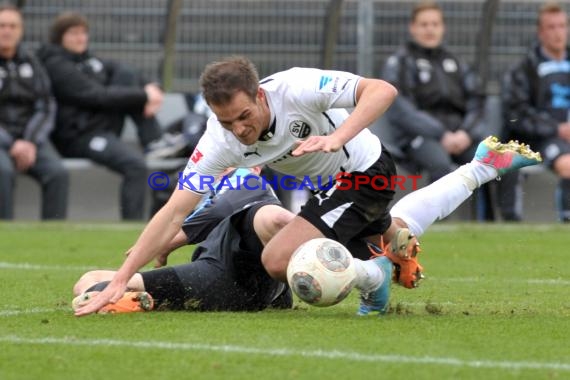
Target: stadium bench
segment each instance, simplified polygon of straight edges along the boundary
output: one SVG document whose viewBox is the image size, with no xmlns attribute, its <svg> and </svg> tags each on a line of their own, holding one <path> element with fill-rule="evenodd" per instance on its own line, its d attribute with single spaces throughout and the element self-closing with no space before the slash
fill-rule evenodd
<svg viewBox="0 0 570 380">
<path fill-rule="evenodd" d="M 183 166 L 187 163 L 188 159 L 186 158 L 173 158 L 169 159 L 153 159 L 147 160 L 147 166 L 149 170 L 163 170 L 167 171 L 174 170 Z M 88 159 L 74 158 L 67 158 L 63 160 L 63 164 L 65 168 L 69 171 L 78 170 L 87 170 L 96 166 L 92 161 Z"/>
<path fill-rule="evenodd" d="M 183 94 L 179 93 L 167 93 L 164 97 L 163 105 L 157 114 L 158 123 L 162 126 L 166 126 L 182 118 L 189 111 Z M 173 170 L 185 164 L 187 160 L 186 158 L 173 158 L 171 159 L 163 159 L 147 160 L 147 165 L 150 170 Z M 92 168 L 96 165 L 91 160 L 76 158 L 68 158 L 63 159 L 64 167 L 69 170 L 84 170 Z M 122 136 L 123 140 L 130 143 L 138 144 L 136 129 L 131 120 L 127 118 L 125 124 Z"/>
<path fill-rule="evenodd" d="M 62 163 L 69 172 L 70 178 L 68 220 L 96 220 L 119 221 L 119 195 L 120 177 L 103 166 L 98 165 L 87 159 L 75 158 L 65 158 Z M 39 219 L 40 201 L 40 192 L 37 184 L 27 176 L 19 176 L 16 183 L 15 204 L 15 219 L 30 219 L 35 220 Z M 158 120 L 161 126 L 167 126 L 183 117 L 189 111 L 183 94 L 170 93 L 165 95 L 164 103 L 157 115 Z M 183 167 L 187 163 L 187 158 L 173 158 L 147 160 L 149 171 L 173 171 Z M 138 145 L 136 129 L 128 117 L 122 136 L 124 141 Z M 146 202 L 148 207 L 150 202 Z"/>
</svg>

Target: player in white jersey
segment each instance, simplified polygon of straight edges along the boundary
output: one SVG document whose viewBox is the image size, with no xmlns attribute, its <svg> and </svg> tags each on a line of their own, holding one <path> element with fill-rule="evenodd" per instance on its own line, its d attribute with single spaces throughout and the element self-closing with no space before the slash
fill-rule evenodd
<svg viewBox="0 0 570 380">
<path fill-rule="evenodd" d="M 381 152 L 381 145 L 379 139 L 367 129 L 363 129 L 350 140 L 328 152 L 319 152 L 294 156 L 292 152 L 297 148 L 299 141 L 312 137 L 332 136 L 349 116 L 346 108 L 355 107 L 358 83 L 362 78 L 350 73 L 302 68 L 295 68 L 272 75 L 260 82 L 260 96 L 267 104 L 263 131 L 245 129 L 242 136 L 225 127 L 231 119 L 211 117 L 208 123 L 208 129 L 198 145 L 193 157 L 184 174 L 197 173 L 192 177 L 194 188 L 188 183 L 185 184 L 188 189 L 207 191 L 200 188 L 199 177 L 203 175 L 215 176 L 228 167 L 266 165 L 280 172 L 297 176 L 301 180 L 308 176 L 316 183 L 318 178 L 327 178 L 341 172 L 365 171 L 379 159 Z M 395 96 L 395 90 L 385 82 L 374 80 L 380 88 L 379 104 L 372 104 L 375 114 L 384 110 Z M 376 118 L 370 117 L 370 124 Z"/>
<path fill-rule="evenodd" d="M 232 57 L 208 65 L 202 74 L 201 81 L 204 97 L 215 115 L 209 119 L 206 133 L 197 146 L 180 181 L 180 187 L 149 223 L 131 250 L 130 254 L 109 285 L 92 302 L 76 311 L 77 316 L 92 313 L 108 303 L 120 300 L 130 278 L 138 269 L 161 253 L 178 231 L 184 219 L 209 189 L 203 187 L 203 178 L 216 177 L 228 167 L 266 165 L 282 172 L 302 178 L 309 175 L 315 182 L 321 177 L 337 176 L 338 172 L 349 173 L 341 178 L 348 182 L 378 176 L 389 178 L 396 174 L 395 166 L 388 152 L 382 149 L 380 142 L 366 128 L 385 112 L 396 96 L 396 89 L 385 81 L 360 77 L 346 72 L 296 68 L 271 76 L 260 82 L 254 64 L 242 57 Z M 334 187 L 315 193 L 295 218 L 267 242 L 262 254 L 262 264 L 271 277 L 284 281 L 289 257 L 299 245 L 313 238 L 329 237 L 349 246 L 365 241 L 378 241 L 381 233 L 388 242 L 397 237 L 393 258 L 409 259 L 408 242 L 413 240 L 394 224 L 387 209 L 395 191 L 389 188 L 380 190 L 369 183 L 340 190 Z M 440 214 L 456 207 L 477 186 L 499 174 L 492 145 L 481 154 L 491 154 L 489 166 L 480 164 L 464 169 L 459 180 L 453 176 L 453 192 L 443 197 L 433 193 L 437 200 L 428 208 L 424 199 L 432 195 L 424 193 L 411 207 L 423 208 L 416 219 L 406 219 L 412 228 L 421 229 L 424 220 L 435 220 Z M 371 311 L 385 312 L 388 302 L 393 264 L 385 255 L 369 260 L 356 260 L 357 286 L 362 294 L 359 314 L 367 314 Z M 509 160 L 499 160 L 500 165 L 509 168 L 536 163 L 517 152 L 509 152 Z M 350 114 L 342 108 L 354 108 Z"/>
</svg>

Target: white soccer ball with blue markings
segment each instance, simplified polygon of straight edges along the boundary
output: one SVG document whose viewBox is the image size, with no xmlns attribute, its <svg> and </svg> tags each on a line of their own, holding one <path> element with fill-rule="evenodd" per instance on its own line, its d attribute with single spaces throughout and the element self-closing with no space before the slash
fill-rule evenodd
<svg viewBox="0 0 570 380">
<path fill-rule="evenodd" d="M 338 242 L 327 238 L 317 238 L 304 243 L 293 253 L 287 268 L 287 279 L 292 290 L 302 301 L 314 306 L 330 306 L 338 303 L 347 297 L 354 286 L 356 275 L 354 260 L 348 249 Z"/>
</svg>

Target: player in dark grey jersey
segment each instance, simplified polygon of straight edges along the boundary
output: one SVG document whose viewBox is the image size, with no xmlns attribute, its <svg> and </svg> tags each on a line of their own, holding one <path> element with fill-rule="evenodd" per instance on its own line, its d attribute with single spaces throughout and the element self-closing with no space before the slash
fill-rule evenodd
<svg viewBox="0 0 570 380">
<path fill-rule="evenodd" d="M 166 265 L 166 257 L 172 250 L 187 244 L 197 244 L 191 263 L 141 272 L 134 275 L 128 285 L 128 292 L 134 292 L 136 297 L 122 299 L 117 305 L 111 305 L 102 312 L 135 311 L 145 306 L 141 299 L 132 301 L 144 291 L 152 296 L 156 310 L 243 311 L 261 310 L 271 305 L 279 307 L 292 307 L 291 293 L 286 285 L 270 277 L 261 265 L 261 254 L 264 243 L 272 233 L 271 228 L 279 228 L 292 218 L 293 214 L 282 208 L 270 186 L 262 186 L 262 179 L 247 169 L 239 169 L 226 176 L 235 185 L 248 178 L 249 188 L 230 189 L 231 185 L 217 189 L 185 220 L 181 231 L 171 243 L 168 252 L 164 252 L 158 265 Z M 102 291 L 113 277 L 114 271 L 96 270 L 84 274 L 74 287 L 75 306 L 80 305 L 89 299 L 95 291 Z M 135 308 L 126 310 L 125 302 Z"/>
</svg>

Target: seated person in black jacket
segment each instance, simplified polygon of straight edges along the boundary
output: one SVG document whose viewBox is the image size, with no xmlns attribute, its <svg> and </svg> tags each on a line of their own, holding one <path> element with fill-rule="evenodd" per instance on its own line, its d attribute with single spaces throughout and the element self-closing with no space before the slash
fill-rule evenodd
<svg viewBox="0 0 570 380">
<path fill-rule="evenodd" d="M 438 4 L 431 2 L 424 2 L 415 6 L 412 12 L 409 28 L 412 39 L 386 60 L 381 77 L 396 86 L 400 94 L 386 114 L 396 142 L 406 155 L 409 162 L 420 171 L 427 171 L 430 183 L 452 171 L 456 166 L 470 161 L 474 153 L 477 142 L 487 135 L 483 121 L 483 97 L 479 92 L 478 78 L 465 64 L 442 45 L 445 29 L 443 13 Z"/>
<path fill-rule="evenodd" d="M 17 171 L 31 175 L 42 187 L 42 219 L 61 219 L 66 218 L 68 185 L 68 176 L 55 150 L 49 142 L 48 136 L 53 128 L 56 110 L 56 105 L 50 90 L 49 78 L 38 59 L 21 47 L 20 43 L 23 33 L 23 20 L 20 11 L 11 5 L 0 6 L 0 219 L 13 219 L 13 194 Z"/>
<path fill-rule="evenodd" d="M 538 11 L 537 34 L 539 43 L 531 47 L 525 57 L 506 73 L 502 90 L 504 120 L 510 138 L 515 138 L 528 144 L 535 149 L 540 151 L 545 160 L 545 165 L 559 177 L 557 198 L 561 222 L 570 222 L 570 49 L 568 45 L 568 17 L 564 9 L 556 3 L 547 3 Z M 519 175 L 510 173 L 501 180 L 501 208 L 504 216 L 516 220 L 522 218 L 522 191 L 515 191 Z"/>
<path fill-rule="evenodd" d="M 52 81 L 54 94 L 58 103 L 57 128 L 54 132 L 52 138 L 59 151 L 66 157 L 88 158 L 122 175 L 123 179 L 121 191 L 121 217 L 126 220 L 139 220 L 144 218 L 144 201 L 147 188 L 147 170 L 144 154 L 140 151 L 120 140 L 120 136 L 126 115 L 130 116 L 136 124 L 141 143 L 148 151 L 163 143 L 161 130 L 154 116 L 162 104 L 163 93 L 157 85 L 143 80 L 139 74 L 132 69 L 119 63 L 102 59 L 92 54 L 88 49 L 89 34 L 87 19 L 80 14 L 66 12 L 57 17 L 52 25 L 50 33 L 50 45 L 43 46 L 38 53 L 44 64 Z M 167 144 L 166 148 L 175 150 L 182 147 L 176 144 Z"/>
</svg>

